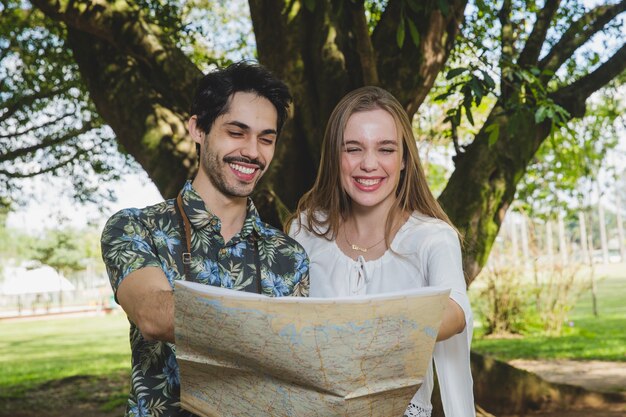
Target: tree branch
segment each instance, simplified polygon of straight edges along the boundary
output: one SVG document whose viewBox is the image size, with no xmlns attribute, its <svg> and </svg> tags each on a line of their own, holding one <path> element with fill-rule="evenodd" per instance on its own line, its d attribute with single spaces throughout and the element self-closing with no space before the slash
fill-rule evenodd
<svg viewBox="0 0 626 417">
<path fill-rule="evenodd" d="M 76 137 L 89 131 L 96 127 L 92 122 L 85 122 L 81 128 L 70 131 L 58 138 L 46 138 L 39 143 L 34 145 L 16 149 L 8 152 L 0 153 L 0 162 L 6 162 L 29 154 L 41 149 L 49 148 L 55 146 L 68 142 Z"/>
<path fill-rule="evenodd" d="M 514 34 L 513 25 L 511 21 L 512 5 L 511 0 L 504 0 L 501 8 L 498 14 L 498 18 L 501 25 L 501 53 L 499 66 L 501 70 L 500 90 L 503 97 L 509 96 L 510 84 L 512 77 L 512 66 L 514 54 Z"/>
<path fill-rule="evenodd" d="M 38 100 L 52 97 L 64 91 L 65 91 L 65 86 L 62 86 L 50 89 L 50 90 L 41 91 L 28 95 L 21 96 L 5 104 L 5 111 L 0 117 L 0 123 L 5 121 L 19 111 L 31 105 Z"/>
<path fill-rule="evenodd" d="M 537 17 L 533 29 L 526 42 L 524 48 L 520 54 L 517 62 L 520 66 L 525 67 L 529 65 L 535 64 L 539 56 L 543 44 L 546 38 L 547 32 L 559 6 L 561 0 L 547 0 L 543 8 L 537 13 Z"/>
<path fill-rule="evenodd" d="M 620 2 L 612 5 L 601 5 L 591 10 L 576 21 L 567 29 L 559 41 L 554 45 L 546 56 L 539 61 L 538 67 L 543 70 L 552 73 L 556 72 L 573 54 L 577 49 L 588 41 L 593 35 L 599 31 L 616 16 L 626 10 L 626 0 Z M 545 75 L 541 77 L 545 81 L 550 79 L 552 75 Z"/>
<path fill-rule="evenodd" d="M 145 20 L 139 7 L 124 0 L 112 2 L 41 0 L 32 0 L 32 3 L 53 19 L 58 20 L 79 31 L 89 33 L 113 45 L 119 50 L 131 56 L 148 67 L 157 81 L 154 86 L 162 95 L 173 98 L 176 103 L 188 103 L 193 95 L 195 83 L 202 73 L 163 33 L 160 27 Z M 188 106 L 180 110 L 188 111 Z"/>
<path fill-rule="evenodd" d="M 75 113 L 66 113 L 56 118 L 44 123 L 40 125 L 35 125 L 21 131 L 17 132 L 4 134 L 0 134 L 0 138 L 12 138 L 24 135 L 33 131 L 47 127 L 52 125 L 74 114 Z"/>
<path fill-rule="evenodd" d="M 439 8 L 440 2 L 422 2 L 418 13 L 407 7 L 403 9 L 403 0 L 390 0 L 387 5 L 372 35 L 372 43 L 378 58 L 377 66 L 381 86 L 390 91 L 406 109 L 410 117 L 415 113 L 432 87 L 437 76 L 447 60 L 463 18 L 463 13 L 467 0 L 456 0 L 447 2 L 447 8 L 445 15 Z M 419 37 L 419 45 L 415 45 L 411 38 L 407 35 L 402 48 L 398 47 L 396 40 L 398 25 L 403 14 L 406 19 L 411 19 L 417 29 Z"/>
<path fill-rule="evenodd" d="M 78 149 L 76 153 L 66 160 L 58 163 L 54 165 L 34 172 L 26 173 L 11 172 L 0 168 L 0 174 L 5 176 L 11 178 L 21 179 L 34 177 L 43 174 L 47 173 L 52 172 L 69 164 L 83 155 L 87 155 L 88 151 L 83 149 Z"/>
<path fill-rule="evenodd" d="M 351 25 L 356 43 L 356 49 L 359 57 L 363 80 L 364 85 L 378 85 L 379 81 L 374 50 L 368 28 L 363 1 L 349 2 L 344 5 L 349 8 L 349 12 L 351 19 Z"/>
<path fill-rule="evenodd" d="M 115 132 L 118 142 L 145 170 L 158 187 L 162 195 L 167 198 L 175 196 L 185 181 L 195 173 L 197 159 L 192 141 L 188 137 L 185 123 L 188 116 L 186 107 L 184 112 L 178 110 L 191 100 L 191 96 L 186 98 L 184 102 L 175 102 L 169 97 L 165 97 L 155 90 L 155 83 L 136 61 L 121 52 L 111 44 L 101 40 L 91 34 L 68 28 L 67 42 L 72 51 L 86 85 L 99 114 Z M 175 84 L 161 87 L 176 89 Z"/>
<path fill-rule="evenodd" d="M 611 58 L 601 65 L 595 70 L 567 86 L 561 88 L 552 94 L 551 96 L 556 102 L 567 110 L 574 117 L 582 117 L 585 113 L 585 104 L 586 100 L 591 94 L 605 86 L 613 79 L 622 73 L 626 70 L 626 44 L 624 44 Z"/>
</svg>

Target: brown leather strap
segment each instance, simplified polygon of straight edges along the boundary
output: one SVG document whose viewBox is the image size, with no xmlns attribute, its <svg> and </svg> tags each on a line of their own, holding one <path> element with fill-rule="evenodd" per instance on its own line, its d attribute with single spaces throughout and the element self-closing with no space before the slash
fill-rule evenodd
<svg viewBox="0 0 626 417">
<path fill-rule="evenodd" d="M 191 228 L 190 223 L 186 214 L 183 208 L 182 198 L 182 194 L 179 194 L 176 200 L 176 204 L 178 213 L 182 224 L 181 231 L 184 236 L 186 243 L 186 247 L 187 251 L 182 253 L 182 258 L 184 269 L 185 276 L 185 280 L 190 281 L 190 277 L 189 266 L 191 263 Z"/>
</svg>

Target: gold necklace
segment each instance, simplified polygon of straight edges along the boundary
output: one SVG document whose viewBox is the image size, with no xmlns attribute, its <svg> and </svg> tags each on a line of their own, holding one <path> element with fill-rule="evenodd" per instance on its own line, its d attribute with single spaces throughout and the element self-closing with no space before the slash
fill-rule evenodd
<svg viewBox="0 0 626 417">
<path fill-rule="evenodd" d="M 358 251 L 365 253 L 366 253 L 371 249 L 380 244 L 385 238 L 384 236 L 381 240 L 380 240 L 374 244 L 368 247 L 364 248 L 352 243 L 348 238 L 346 231 L 346 227 L 344 223 L 344 237 L 346 241 L 350 246 L 353 250 Z"/>
</svg>

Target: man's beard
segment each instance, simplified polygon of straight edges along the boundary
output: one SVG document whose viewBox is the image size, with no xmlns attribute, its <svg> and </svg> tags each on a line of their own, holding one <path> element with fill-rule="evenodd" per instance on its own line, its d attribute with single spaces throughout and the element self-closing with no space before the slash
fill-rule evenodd
<svg viewBox="0 0 626 417">
<path fill-rule="evenodd" d="M 220 160 L 218 154 L 207 152 L 205 158 L 202 158 L 203 167 L 211 183 L 224 195 L 230 197 L 248 197 L 252 192 L 258 181 L 261 177 L 266 165 L 257 159 L 251 159 L 243 157 L 226 156 Z M 226 177 L 226 170 L 231 169 L 229 164 L 239 162 L 258 165 L 260 172 L 253 184 L 241 184 L 235 178 L 229 183 Z"/>
</svg>

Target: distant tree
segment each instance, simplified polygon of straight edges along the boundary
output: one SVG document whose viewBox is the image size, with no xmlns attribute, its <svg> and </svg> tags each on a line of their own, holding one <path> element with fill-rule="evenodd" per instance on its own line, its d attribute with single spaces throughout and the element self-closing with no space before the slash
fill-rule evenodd
<svg viewBox="0 0 626 417">
<path fill-rule="evenodd" d="M 70 229 L 60 229 L 56 230 L 50 230 L 43 239 L 35 243 L 32 258 L 50 266 L 62 274 L 66 276 L 74 272 L 84 270 L 86 266 L 84 250 L 80 246 L 80 242 L 75 232 Z"/>
</svg>

